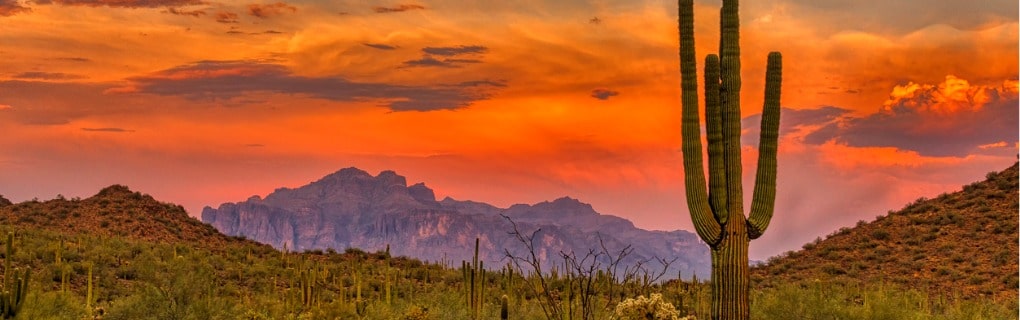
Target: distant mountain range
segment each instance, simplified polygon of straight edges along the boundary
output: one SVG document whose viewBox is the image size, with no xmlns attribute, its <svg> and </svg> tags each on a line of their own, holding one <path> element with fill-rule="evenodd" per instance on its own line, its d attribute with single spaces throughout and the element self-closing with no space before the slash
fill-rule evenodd
<svg viewBox="0 0 1020 320">
<path fill-rule="evenodd" d="M 357 248 L 368 251 L 384 250 L 388 245 L 392 254 L 432 261 L 446 261 L 453 265 L 472 258 L 476 237 L 480 243 L 479 257 L 492 269 L 507 265 L 506 250 L 517 256 L 526 254 L 524 245 L 510 233 L 512 225 L 504 216 L 513 221 L 525 236 L 534 235 L 535 250 L 545 269 L 563 265 L 562 253 L 573 252 L 581 258 L 591 250 L 601 250 L 603 245 L 614 256 L 629 245 L 633 251 L 618 265 L 618 274 L 642 264 L 651 270 L 662 270 L 658 258 L 673 261 L 666 273 L 670 279 L 680 272 L 686 278 L 694 274 L 703 279 L 710 275 L 710 258 L 707 246 L 693 233 L 685 231 L 650 231 L 636 228 L 629 220 L 596 212 L 590 205 L 568 197 L 531 205 L 521 204 L 500 208 L 484 203 L 446 198 L 437 202 L 433 191 L 422 183 L 408 186 L 405 178 L 392 171 L 384 171 L 375 176 L 356 168 L 346 168 L 297 189 L 279 188 L 264 198 L 254 196 L 242 202 L 221 204 L 218 208 L 205 207 L 200 218 L 226 235 L 244 237 L 280 248 L 298 251 L 330 248 L 341 251 L 347 248 Z M 603 266 L 610 261 L 602 259 Z"/>
</svg>

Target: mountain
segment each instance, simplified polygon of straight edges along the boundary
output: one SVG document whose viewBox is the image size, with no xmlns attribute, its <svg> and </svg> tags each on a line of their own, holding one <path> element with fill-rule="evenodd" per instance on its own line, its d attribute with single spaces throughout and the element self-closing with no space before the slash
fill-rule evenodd
<svg viewBox="0 0 1020 320">
<path fill-rule="evenodd" d="M 710 268 L 709 250 L 694 233 L 683 231 L 650 231 L 637 228 L 626 219 L 598 213 L 588 204 L 566 197 L 533 205 L 519 204 L 506 208 L 499 208 L 485 203 L 447 198 L 437 202 L 433 191 L 421 183 L 408 186 L 406 178 L 391 171 L 384 171 L 375 176 L 356 168 L 345 168 L 299 188 L 280 188 L 263 198 L 254 196 L 242 202 L 221 204 L 218 208 L 205 207 L 201 219 L 227 235 L 239 236 L 290 250 L 336 249 L 357 248 L 371 251 L 382 250 L 388 246 L 394 255 L 403 255 L 425 260 L 455 263 L 472 258 L 475 239 L 479 238 L 481 259 L 489 266 L 497 268 L 506 264 L 506 249 L 516 256 L 524 256 L 527 252 L 521 242 L 511 234 L 513 221 L 525 237 L 534 234 L 536 254 L 546 268 L 564 265 L 560 252 L 573 252 L 581 257 L 593 250 L 599 251 L 603 247 L 614 256 L 628 246 L 633 250 L 621 263 L 618 270 L 640 266 L 661 271 L 660 259 L 674 260 L 666 274 L 671 276 L 681 272 L 687 277 L 694 273 L 707 278 Z M 604 267 L 610 260 L 600 259 Z"/>
<path fill-rule="evenodd" d="M 854 227 L 840 229 L 827 237 L 805 245 L 803 250 L 788 253 L 772 258 L 766 263 L 751 270 L 753 281 L 765 286 L 786 282 L 823 280 L 853 283 L 869 283 L 888 282 L 945 295 L 961 295 L 965 297 L 992 296 L 1015 299 L 1018 294 L 1018 215 L 1018 189 L 1018 164 L 1002 171 L 989 173 L 984 181 L 973 183 L 956 192 L 940 195 L 933 199 L 921 198 L 898 211 L 892 211 L 869 222 L 861 221 Z"/>
</svg>

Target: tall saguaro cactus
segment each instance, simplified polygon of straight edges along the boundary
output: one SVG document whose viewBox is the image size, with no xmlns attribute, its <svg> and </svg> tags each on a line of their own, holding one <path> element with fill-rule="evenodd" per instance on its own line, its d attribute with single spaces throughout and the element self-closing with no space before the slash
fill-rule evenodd
<svg viewBox="0 0 1020 320">
<path fill-rule="evenodd" d="M 712 319 L 749 319 L 749 302 L 748 243 L 763 234 L 772 218 L 775 198 L 776 158 L 780 112 L 781 54 L 773 51 L 768 56 L 758 164 L 753 199 L 749 216 L 744 216 L 741 163 L 740 60 L 738 0 L 724 0 L 721 12 L 721 31 L 719 55 L 709 54 L 705 60 L 705 111 L 709 166 L 709 178 L 707 192 L 703 168 L 696 69 L 693 16 L 693 0 L 678 0 L 680 42 L 683 156 L 687 202 L 697 233 L 711 248 L 712 264 Z"/>
<path fill-rule="evenodd" d="M 16 316 L 24 302 L 28 291 L 30 271 L 27 268 L 23 273 L 19 274 L 17 269 L 12 270 L 11 263 L 13 259 L 13 250 L 14 233 L 9 233 L 7 238 L 5 255 L 3 287 L 0 290 L 0 319 L 8 319 Z"/>
</svg>

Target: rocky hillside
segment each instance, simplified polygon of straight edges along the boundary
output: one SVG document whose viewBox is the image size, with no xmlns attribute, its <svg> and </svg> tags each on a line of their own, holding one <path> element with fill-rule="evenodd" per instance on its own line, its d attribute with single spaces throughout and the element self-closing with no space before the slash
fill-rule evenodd
<svg viewBox="0 0 1020 320">
<path fill-rule="evenodd" d="M 80 234 L 88 234 L 92 236 L 120 236 L 149 242 L 168 243 L 185 243 L 206 248 L 218 248 L 227 243 L 241 241 L 224 235 L 205 223 L 189 216 L 182 206 L 157 201 L 148 195 L 133 191 L 122 185 L 115 185 L 102 189 L 97 195 L 84 199 L 66 199 L 62 197 L 45 201 L 32 200 L 14 204 L 0 196 L 0 225 L 9 225 L 45 229 L 69 235 Z"/>
<path fill-rule="evenodd" d="M 388 244 L 392 253 L 432 261 L 447 261 L 457 265 L 462 260 L 471 260 L 475 237 L 480 239 L 480 254 L 487 265 L 495 267 L 505 265 L 505 249 L 519 256 L 525 252 L 522 244 L 508 232 L 514 229 L 505 216 L 517 223 L 520 231 L 529 236 L 535 231 L 536 252 L 546 266 L 561 265 L 560 252 L 574 252 L 583 256 L 592 249 L 601 249 L 602 242 L 613 255 L 629 245 L 633 250 L 619 270 L 642 263 L 653 268 L 661 266 L 654 257 L 670 260 L 676 258 L 667 274 L 674 275 L 681 271 L 687 276 L 694 272 L 703 277 L 708 275 L 710 263 L 707 247 L 692 233 L 684 231 L 650 231 L 639 229 L 623 218 L 599 214 L 589 205 L 568 197 L 532 205 L 519 204 L 506 208 L 498 208 L 484 203 L 450 199 L 436 200 L 433 191 L 421 183 L 408 186 L 405 178 L 391 171 L 383 171 L 377 177 L 355 168 L 347 168 L 296 189 L 283 188 L 275 190 L 264 199 L 254 196 L 242 202 L 222 204 L 217 208 L 206 207 L 202 213 L 202 219 L 227 235 L 241 236 L 281 248 L 293 250 L 359 248 L 370 251 L 383 250 Z"/>
<path fill-rule="evenodd" d="M 926 288 L 931 292 L 952 296 L 958 294 L 966 297 L 993 296 L 1015 299 L 1018 293 L 1018 202 L 1018 166 L 1016 164 L 1001 172 L 988 174 L 985 180 L 965 186 L 961 191 L 940 195 L 933 199 L 921 198 L 898 211 L 888 213 L 869 222 L 861 221 L 855 227 L 840 229 L 827 237 L 805 245 L 803 250 L 789 253 L 771 259 L 765 264 L 752 270 L 752 277 L 761 284 L 767 286 L 781 282 L 822 280 L 827 281 L 879 283 L 888 282 L 915 288 Z"/>
</svg>

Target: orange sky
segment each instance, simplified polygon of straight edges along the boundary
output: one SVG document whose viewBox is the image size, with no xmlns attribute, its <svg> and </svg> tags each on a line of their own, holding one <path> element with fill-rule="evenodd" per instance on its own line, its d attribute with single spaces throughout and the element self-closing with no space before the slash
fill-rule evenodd
<svg viewBox="0 0 1020 320">
<path fill-rule="evenodd" d="M 375 172 L 390 169 L 435 189 L 438 195 L 505 205 L 543 201 L 567 195 L 592 203 L 599 212 L 623 216 L 648 229 L 692 229 L 684 204 L 680 160 L 676 4 L 668 1 L 534 1 L 497 3 L 443 0 L 408 2 L 366 1 L 38 0 L 0 0 L 0 164 L 0 194 L 13 200 L 90 195 L 109 184 L 120 183 L 186 207 L 194 216 L 205 206 L 267 194 L 277 187 L 296 187 L 348 166 Z M 776 254 L 862 219 L 867 220 L 921 196 L 935 196 L 1010 165 L 1017 157 L 1018 10 L 1016 1 L 983 1 L 977 5 L 945 1 L 846 1 L 771 0 L 742 3 L 743 100 L 746 124 L 745 173 L 753 173 L 755 116 L 760 111 L 766 52 L 782 51 L 785 59 L 778 209 L 771 231 L 752 246 L 752 259 Z M 719 1 L 695 1 L 698 56 L 716 51 Z"/>
</svg>

